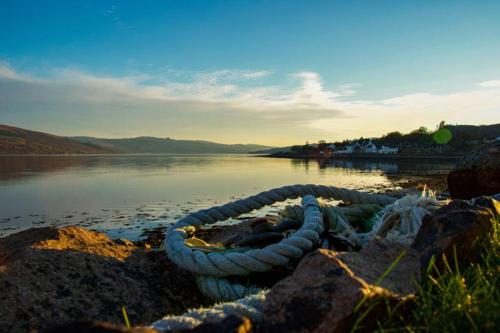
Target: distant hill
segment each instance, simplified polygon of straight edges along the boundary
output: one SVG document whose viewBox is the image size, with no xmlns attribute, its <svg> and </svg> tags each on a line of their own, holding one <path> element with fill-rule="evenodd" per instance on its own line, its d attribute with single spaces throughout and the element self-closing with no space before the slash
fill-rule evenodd
<svg viewBox="0 0 500 333">
<path fill-rule="evenodd" d="M 451 132 L 451 140 L 447 143 L 452 149 L 460 151 L 471 147 L 480 143 L 485 140 L 493 140 L 500 136 L 500 124 L 482 125 L 455 125 L 447 124 L 443 126 Z M 391 145 L 395 146 L 403 144 L 404 145 L 411 145 L 430 146 L 435 144 L 433 137 L 434 131 L 429 131 L 423 127 L 406 134 L 398 133 L 400 132 L 391 132 L 379 138 L 372 138 L 373 142 L 378 145 Z"/>
<path fill-rule="evenodd" d="M 268 149 L 272 147 L 252 144 L 223 144 L 206 141 L 190 140 L 177 140 L 168 138 L 144 137 L 117 139 L 106 139 L 80 136 L 78 137 L 63 137 L 14 127 L 0 124 L 0 154 L 92 154 L 115 153 L 147 153 L 170 154 L 242 154 L 257 150 Z"/>
<path fill-rule="evenodd" d="M 286 147 L 282 147 L 272 148 L 260 150 L 252 151 L 251 154 L 268 154 L 283 153 L 291 151 L 292 146 L 288 146 Z"/>
<path fill-rule="evenodd" d="M 264 154 L 262 155 L 269 154 L 273 154 L 286 153 L 291 152 L 294 146 L 286 146 L 284 147 L 279 147 L 267 149 L 256 151 L 251 152 L 251 154 Z M 310 147 L 317 148 L 319 144 L 315 143 L 311 143 L 313 144 L 309 144 Z"/>
<path fill-rule="evenodd" d="M 89 143 L 83 143 L 63 137 L 35 131 L 28 130 L 0 124 L 0 155 L 13 154 L 99 154 L 112 152 L 110 150 L 102 147 L 95 146 Z"/>
<path fill-rule="evenodd" d="M 470 140 L 493 139 L 500 137 L 500 124 L 494 124 L 490 125 L 481 125 L 477 126 L 473 125 L 445 125 L 452 132 L 454 137 Z"/>
<path fill-rule="evenodd" d="M 251 144 L 223 144 L 206 141 L 190 140 L 177 140 L 169 138 L 143 137 L 116 139 L 107 139 L 88 137 L 71 137 L 71 139 L 78 141 L 82 143 L 89 144 L 112 150 L 119 153 L 147 153 L 170 154 L 237 154 L 248 153 L 255 150 L 267 149 L 271 147 Z"/>
<path fill-rule="evenodd" d="M 371 142 L 377 147 L 388 146 L 398 149 L 398 156 L 415 156 L 419 158 L 425 156 L 429 157 L 452 158 L 456 158 L 481 145 L 500 139 L 500 124 L 482 125 L 453 125 L 442 122 L 436 130 L 429 130 L 425 127 L 421 127 L 408 133 L 404 134 L 398 131 L 394 131 L 386 134 L 378 138 L 361 138 L 354 140 L 348 140 L 333 142 L 320 141 L 320 145 L 312 145 L 308 144 L 300 146 L 294 146 L 288 151 L 280 151 L 276 149 L 260 151 L 261 154 L 269 154 L 275 157 L 289 157 L 324 158 L 330 149 L 329 145 L 334 144 L 334 150 L 342 150 L 355 143 L 361 145 L 366 145 Z M 361 148 L 353 154 L 340 153 L 337 156 L 344 154 L 350 156 L 367 154 L 372 157 L 371 152 L 366 152 Z M 330 150 L 329 154 L 333 154 Z"/>
</svg>

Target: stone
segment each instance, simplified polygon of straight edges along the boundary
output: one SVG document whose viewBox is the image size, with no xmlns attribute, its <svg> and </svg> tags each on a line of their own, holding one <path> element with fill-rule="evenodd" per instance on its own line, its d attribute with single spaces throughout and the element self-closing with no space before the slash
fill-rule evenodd
<svg viewBox="0 0 500 333">
<path fill-rule="evenodd" d="M 169 261 L 164 252 L 147 252 L 136 246 L 127 242 L 115 242 L 102 233 L 94 232 L 78 227 L 66 227 L 64 228 L 42 228 L 32 229 L 0 239 L 0 331 L 13 332 L 25 332 L 35 329 L 42 330 L 71 323 L 76 320 L 89 321 L 99 320 L 123 325 L 122 306 L 126 308 L 128 316 L 132 325 L 147 325 L 168 313 L 181 313 L 190 308 L 206 305 L 208 301 L 198 291 L 193 276 Z"/>
<path fill-rule="evenodd" d="M 380 301 L 363 321 L 364 329 L 375 328 L 376 322 L 386 305 L 385 301 L 392 303 L 407 302 L 415 291 L 413 282 L 420 280 L 420 256 L 413 250 L 396 243 L 382 239 L 375 239 L 359 252 L 337 252 L 324 249 L 320 249 L 306 256 L 300 263 L 293 275 L 280 281 L 270 290 L 263 307 L 263 321 L 258 330 L 264 332 L 345 332 L 350 331 L 359 313 L 355 308 L 365 299 L 364 306 L 376 301 Z M 381 280 L 379 280 L 401 254 L 402 256 L 390 272 Z"/>
<path fill-rule="evenodd" d="M 383 239 L 375 238 L 359 252 L 337 252 L 330 250 L 320 249 L 304 257 L 293 274 L 274 285 L 266 298 L 263 309 L 263 322 L 259 330 L 263 332 L 285 331 L 290 332 L 345 332 L 350 331 L 365 306 L 372 303 L 373 307 L 361 323 L 363 331 L 369 331 L 375 328 L 378 320 L 386 315 L 386 302 L 393 304 L 401 302 L 405 305 L 400 308 L 403 313 L 411 308 L 415 290 L 415 282 L 420 281 L 422 274 L 426 269 L 431 256 L 453 258 L 454 251 L 462 264 L 477 259 L 480 241 L 488 237 L 495 222 L 500 218 L 500 202 L 490 197 L 480 197 L 469 201 L 453 200 L 447 205 L 424 217 L 423 222 L 414 242 L 408 247 Z M 396 259 L 403 253 L 402 257 L 396 263 Z M 394 262 L 394 268 L 388 270 Z M 360 306 L 362 299 L 366 301 Z"/>
<path fill-rule="evenodd" d="M 491 230 L 496 219 L 500 218 L 500 202 L 490 197 L 479 197 L 470 201 L 460 200 L 453 200 L 447 205 L 435 211 L 432 215 L 428 215 L 423 218 L 421 227 L 411 247 L 422 254 L 422 267 L 426 268 L 429 261 L 432 256 L 436 256 L 439 264 L 443 254 L 450 260 L 454 258 L 454 251 L 456 251 L 457 258 L 462 262 L 468 262 L 476 259 L 478 253 L 477 249 L 478 241 L 487 237 Z"/>
<path fill-rule="evenodd" d="M 463 157 L 457 164 L 455 168 L 448 175 L 448 187 L 452 198 L 469 199 L 483 195 L 492 195 L 500 193 L 500 140 L 474 149 Z"/>
<path fill-rule="evenodd" d="M 263 247 L 270 244 L 276 243 L 280 241 L 284 238 L 284 234 L 277 232 L 263 232 L 261 233 L 248 235 L 236 243 L 240 247 L 252 246 L 255 247 Z"/>
<path fill-rule="evenodd" d="M 271 224 L 272 226 L 272 223 L 268 221 L 269 220 L 265 217 L 256 217 L 258 218 L 253 218 L 247 221 L 249 224 L 252 230 L 256 228 L 258 226 L 262 224 Z"/>
<path fill-rule="evenodd" d="M 220 241 L 225 247 L 229 247 L 238 242 L 243 238 L 243 236 L 239 234 L 235 233 Z"/>
<path fill-rule="evenodd" d="M 291 229 L 293 230 L 297 230 L 298 229 L 302 226 L 303 222 L 304 221 L 299 220 L 284 218 L 283 220 L 276 224 L 272 227 L 272 231 L 277 232 L 284 232 Z"/>
</svg>

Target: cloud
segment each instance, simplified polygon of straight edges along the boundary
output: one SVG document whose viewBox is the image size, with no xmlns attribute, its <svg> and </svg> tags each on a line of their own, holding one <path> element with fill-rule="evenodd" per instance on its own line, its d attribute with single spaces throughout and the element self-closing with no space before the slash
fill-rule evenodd
<svg viewBox="0 0 500 333">
<path fill-rule="evenodd" d="M 500 89 L 480 89 L 468 91 L 455 92 L 447 94 L 416 93 L 375 101 L 352 101 L 342 102 L 336 106 L 347 116 L 330 119 L 318 119 L 309 123 L 310 128 L 327 131 L 340 128 L 351 138 L 362 136 L 366 137 L 379 135 L 395 130 L 407 132 L 422 125 L 432 129 L 442 120 L 452 123 L 469 124 L 488 124 L 500 122 Z"/>
<path fill-rule="evenodd" d="M 17 71 L 6 62 L 0 60 L 0 78 L 21 81 L 37 81 L 37 79 L 26 74 L 21 73 Z"/>
<path fill-rule="evenodd" d="M 17 75 L 13 68 L 10 67 L 8 63 L 4 62 L 0 62 L 0 77 L 2 77 L 10 79 L 15 79 Z"/>
<path fill-rule="evenodd" d="M 500 87 L 500 80 L 488 80 L 490 81 L 486 81 L 479 83 L 479 86 L 489 88 L 495 88 Z"/>
<path fill-rule="evenodd" d="M 133 28 L 133 26 L 125 24 L 120 15 L 118 8 L 115 4 L 112 4 L 108 9 L 104 11 L 104 16 L 108 16 L 115 25 L 119 28 Z"/>
<path fill-rule="evenodd" d="M 319 118 L 341 115 L 337 110 L 317 108 L 304 111 L 287 99 L 289 93 L 281 88 L 268 85 L 252 85 L 245 88 L 242 83 L 271 75 L 262 71 L 222 71 L 197 73 L 179 81 L 170 81 L 168 77 L 163 84 L 148 84 L 152 77 L 148 75 L 139 75 L 122 77 L 100 76 L 72 69 L 55 69 L 43 77 L 36 77 L 18 73 L 5 62 L 0 69 L 0 122 L 65 135 L 95 135 L 100 132 L 103 137 L 115 137 L 149 135 L 183 138 L 209 139 L 224 142 L 246 142 L 288 144 L 292 133 L 301 139 L 306 137 L 309 129 L 303 125 L 310 117 Z M 285 104 L 293 106 L 289 109 Z"/>
<path fill-rule="evenodd" d="M 332 90 L 327 88 L 319 73 L 306 71 L 289 74 L 281 84 L 279 74 L 266 70 L 239 70 L 229 69 L 196 72 L 167 70 L 164 75 L 103 76 L 72 69 L 54 69 L 44 76 L 21 73 L 7 63 L 0 61 L 0 122 L 67 135 L 100 134 L 107 137 L 149 135 L 218 140 L 222 142 L 251 142 L 278 145 L 285 145 L 320 139 L 338 139 L 380 135 L 392 130 L 409 131 L 422 125 L 432 127 L 441 121 L 476 124 L 500 122 L 500 88 L 490 83 L 469 90 L 439 94 L 421 92 L 377 100 L 364 100 L 355 97 L 359 84 L 346 84 Z"/>
</svg>

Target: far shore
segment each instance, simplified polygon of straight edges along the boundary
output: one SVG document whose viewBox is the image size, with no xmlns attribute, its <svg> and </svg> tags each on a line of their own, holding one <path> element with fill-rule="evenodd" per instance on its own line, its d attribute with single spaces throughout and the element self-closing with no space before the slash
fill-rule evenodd
<svg viewBox="0 0 500 333">
<path fill-rule="evenodd" d="M 327 157 L 321 155 L 315 154 L 312 155 L 308 154 L 300 154 L 280 153 L 275 154 L 260 154 L 255 156 L 262 157 L 279 158 L 302 159 L 308 159 L 331 160 L 340 159 L 338 160 L 361 159 L 386 160 L 426 160 L 433 161 L 431 160 L 440 161 L 456 161 L 460 159 L 463 155 L 418 155 L 396 154 L 337 154 Z"/>
<path fill-rule="evenodd" d="M 191 155 L 195 156 L 204 155 L 255 155 L 250 153 L 148 153 L 143 153 L 72 153 L 50 154 L 41 154 L 37 153 L 27 154 L 1 154 L 0 152 L 0 157 L 49 157 L 72 156 L 154 156 L 159 155 L 157 156 L 166 155 L 186 155 L 190 156 Z"/>
</svg>

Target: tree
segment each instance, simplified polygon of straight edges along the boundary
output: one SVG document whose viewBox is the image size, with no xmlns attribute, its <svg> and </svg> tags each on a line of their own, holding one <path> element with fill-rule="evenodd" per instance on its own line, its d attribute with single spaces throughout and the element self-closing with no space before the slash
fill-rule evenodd
<svg viewBox="0 0 500 333">
<path fill-rule="evenodd" d="M 393 132 L 387 133 L 386 135 L 382 136 L 383 137 L 379 140 L 381 143 L 382 144 L 391 144 L 393 145 L 401 143 L 401 142 L 403 138 L 403 134 L 397 131 L 395 131 Z"/>
<path fill-rule="evenodd" d="M 424 134 L 426 135 L 430 133 L 428 129 L 426 127 L 422 126 L 420 127 L 416 130 L 415 129 L 412 133 Z"/>
<path fill-rule="evenodd" d="M 326 141 L 324 140 L 320 140 L 318 143 L 318 149 L 320 150 L 324 150 L 326 147 Z"/>
<path fill-rule="evenodd" d="M 423 126 L 420 126 L 417 131 L 417 133 L 424 134 L 429 134 L 429 129 L 428 131 L 427 127 Z"/>
</svg>

